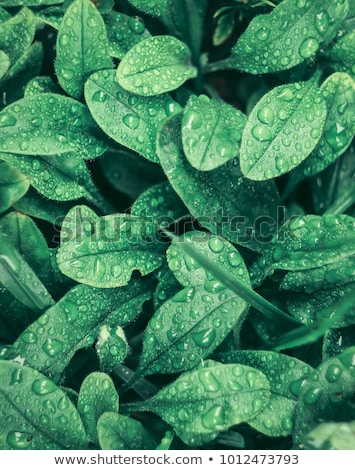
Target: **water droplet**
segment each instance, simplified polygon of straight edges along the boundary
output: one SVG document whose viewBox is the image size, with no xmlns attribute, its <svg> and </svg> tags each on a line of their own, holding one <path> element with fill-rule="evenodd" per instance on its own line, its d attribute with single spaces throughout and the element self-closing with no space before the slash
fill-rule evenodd
<svg viewBox="0 0 355 470">
<path fill-rule="evenodd" d="M 43 351 L 48 355 L 51 357 L 53 357 L 60 353 L 63 349 L 63 343 L 57 339 L 47 338 L 43 345 L 42 346 Z"/>
<path fill-rule="evenodd" d="M 265 27 L 261 27 L 261 28 L 257 30 L 255 34 L 257 38 L 261 41 L 266 41 L 268 38 L 270 34 L 270 29 Z"/>
<path fill-rule="evenodd" d="M 70 36 L 66 34 L 61 34 L 59 37 L 59 44 L 62 46 L 67 46 L 69 44 L 70 40 Z"/>
<path fill-rule="evenodd" d="M 297 0 L 297 4 L 296 2 L 297 7 L 301 9 L 306 7 L 308 4 L 308 0 Z"/>
<path fill-rule="evenodd" d="M 18 369 L 14 371 L 11 376 L 11 380 L 10 385 L 14 385 L 19 384 L 23 381 L 23 375 L 22 370 Z"/>
<path fill-rule="evenodd" d="M 263 123 L 268 125 L 272 126 L 274 122 L 274 117 L 275 119 L 274 113 L 270 107 L 266 106 L 263 106 L 265 107 L 260 108 L 257 114 L 258 119 Z"/>
<path fill-rule="evenodd" d="M 209 244 L 209 248 L 215 253 L 217 253 L 221 252 L 224 248 L 224 243 L 220 238 L 216 237 L 211 237 L 208 244 Z"/>
<path fill-rule="evenodd" d="M 30 446 L 32 439 L 32 435 L 28 433 L 15 431 L 12 431 L 7 434 L 7 436 L 6 440 L 9 445 L 15 449 L 19 450 L 26 449 Z"/>
<path fill-rule="evenodd" d="M 57 386 L 54 383 L 47 379 L 43 378 L 44 379 L 36 379 L 32 384 L 32 391 L 38 395 L 44 395 L 55 392 L 57 390 Z"/>
<path fill-rule="evenodd" d="M 25 331 L 20 337 L 20 341 L 21 340 L 28 344 L 32 344 L 36 343 L 37 339 L 37 335 L 34 333 L 29 331 Z"/>
<path fill-rule="evenodd" d="M 272 134 L 271 132 L 266 126 L 262 125 L 255 125 L 252 129 L 252 134 L 255 139 L 261 142 L 268 141 L 272 140 Z"/>
<path fill-rule="evenodd" d="M 214 293 L 218 293 L 224 290 L 225 290 L 225 286 L 223 284 L 216 280 L 205 281 L 204 287 L 207 292 Z"/>
<path fill-rule="evenodd" d="M 325 377 L 327 381 L 333 383 L 337 381 L 341 375 L 342 374 L 342 370 L 338 365 L 334 364 L 330 364 L 327 369 L 325 375 Z"/>
<path fill-rule="evenodd" d="M 315 53 L 319 48 L 319 43 L 317 39 L 313 38 L 306 38 L 301 44 L 299 50 L 299 54 L 305 59 L 310 57 L 315 54 Z"/>
<path fill-rule="evenodd" d="M 325 138 L 334 151 L 338 151 L 343 149 L 348 143 L 349 140 L 347 135 L 346 128 L 344 128 L 341 124 L 337 123 L 336 123 L 332 125 L 330 129 L 325 132 Z"/>
<path fill-rule="evenodd" d="M 195 129 L 193 130 L 199 129 L 202 125 L 202 119 L 199 114 L 198 114 L 194 111 L 189 111 L 184 114 L 184 115 L 182 124 L 183 128 L 191 130 L 191 129 Z"/>
<path fill-rule="evenodd" d="M 0 116 L 0 126 L 2 127 L 11 126 L 15 125 L 17 121 L 15 117 L 11 115 L 6 113 L 2 113 Z"/>
<path fill-rule="evenodd" d="M 225 413 L 223 407 L 219 405 L 213 405 L 202 417 L 202 423 L 207 429 L 218 430 L 222 430 L 225 423 Z"/>
<path fill-rule="evenodd" d="M 140 122 L 140 118 L 138 115 L 128 114 L 122 118 L 124 124 L 129 128 L 133 130 L 137 129 L 139 126 Z"/>
<path fill-rule="evenodd" d="M 180 421 L 186 421 L 188 419 L 188 415 L 187 411 L 183 408 L 180 408 L 178 412 L 178 417 Z"/>
<path fill-rule="evenodd" d="M 317 402 L 320 398 L 322 394 L 322 389 L 318 387 L 310 387 L 305 393 L 303 397 L 303 399 L 304 403 L 308 405 L 312 405 Z"/>
<path fill-rule="evenodd" d="M 215 376 L 212 371 L 208 370 L 200 370 L 198 374 L 199 379 L 202 385 L 206 392 L 218 392 L 220 389 L 220 384 L 216 377 Z"/>
<path fill-rule="evenodd" d="M 131 30 L 137 34 L 143 34 L 143 33 L 145 30 L 145 26 L 143 21 L 140 17 L 136 16 L 137 17 L 131 17 L 128 22 L 128 24 Z"/>
<path fill-rule="evenodd" d="M 106 101 L 107 97 L 107 95 L 104 91 L 100 90 L 101 91 L 97 91 L 93 94 L 92 99 L 94 102 L 98 102 L 102 103 Z"/>
<path fill-rule="evenodd" d="M 288 102 L 292 100 L 294 96 L 294 94 L 291 88 L 286 87 L 284 88 L 283 88 L 277 96 L 277 98 L 282 100 Z M 278 116 L 282 119 L 279 114 L 281 113 L 279 112 Z M 287 118 L 287 113 L 286 116 Z"/>
<path fill-rule="evenodd" d="M 318 32 L 320 35 L 324 35 L 327 31 L 329 26 L 330 20 L 328 13 L 326 11 L 322 11 L 316 15 L 315 22 L 315 27 Z"/>
<path fill-rule="evenodd" d="M 196 333 L 192 333 L 192 337 L 197 346 L 198 346 L 205 349 L 209 348 L 213 343 L 216 337 L 216 333 L 214 329 L 215 328 L 209 328 Z"/>
<path fill-rule="evenodd" d="M 63 67 L 60 72 L 61 72 L 61 76 L 66 80 L 72 80 L 75 74 L 74 70 L 66 68 Z"/>
</svg>

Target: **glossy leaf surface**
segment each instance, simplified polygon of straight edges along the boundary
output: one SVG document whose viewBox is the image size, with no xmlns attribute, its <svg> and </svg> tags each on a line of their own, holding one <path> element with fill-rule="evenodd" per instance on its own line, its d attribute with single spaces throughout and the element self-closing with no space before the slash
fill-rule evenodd
<svg viewBox="0 0 355 470">
<path fill-rule="evenodd" d="M 0 161 L 0 213 L 6 211 L 13 204 L 18 200 L 22 198 L 26 193 L 29 187 L 29 180 L 25 175 L 21 173 L 4 161 Z"/>
</svg>

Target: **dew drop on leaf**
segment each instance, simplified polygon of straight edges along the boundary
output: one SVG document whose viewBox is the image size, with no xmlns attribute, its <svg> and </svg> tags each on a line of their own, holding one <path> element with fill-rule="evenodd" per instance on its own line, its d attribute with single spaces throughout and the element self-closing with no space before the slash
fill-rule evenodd
<svg viewBox="0 0 355 470">
<path fill-rule="evenodd" d="M 7 438 L 6 439 L 8 444 L 12 447 L 17 450 L 21 450 L 26 449 L 30 446 L 32 439 L 32 435 L 24 432 L 14 431 L 12 431 L 7 434 Z"/>
<path fill-rule="evenodd" d="M 47 379 L 36 379 L 32 384 L 31 388 L 33 392 L 40 396 L 52 393 L 57 390 L 57 386 L 51 381 Z"/>
<path fill-rule="evenodd" d="M 272 139 L 272 134 L 271 132 L 266 126 L 257 124 L 252 128 L 251 132 L 254 138 L 259 141 L 262 142 L 267 141 L 271 141 Z"/>
<path fill-rule="evenodd" d="M 329 26 L 330 21 L 329 14 L 325 11 L 319 12 L 321 13 L 316 14 L 315 23 L 315 27 L 316 29 L 320 35 L 324 35 L 327 31 Z"/>
<path fill-rule="evenodd" d="M 315 38 L 306 38 L 301 44 L 299 49 L 299 53 L 304 59 L 309 58 L 314 55 L 317 50 L 319 49 L 319 43 L 317 39 Z"/>
<path fill-rule="evenodd" d="M 140 119 L 138 115 L 128 114 L 122 118 L 123 123 L 130 129 L 134 130 L 138 128 L 140 123 Z"/>
<path fill-rule="evenodd" d="M 316 403 L 320 398 L 322 394 L 322 389 L 318 387 L 310 387 L 303 396 L 303 400 L 305 404 L 310 405 L 312 405 Z"/>
<path fill-rule="evenodd" d="M 200 381 L 203 387 L 206 392 L 217 392 L 220 390 L 221 386 L 219 382 L 214 374 L 211 370 L 200 370 L 198 374 L 199 381 Z"/>
<path fill-rule="evenodd" d="M 340 377 L 342 373 L 342 370 L 338 365 L 334 364 L 330 364 L 327 369 L 325 375 L 326 380 L 329 382 L 333 383 L 337 381 Z"/>
<path fill-rule="evenodd" d="M 219 405 L 212 405 L 208 411 L 202 416 L 202 423 L 205 427 L 205 428 L 213 430 L 218 430 L 223 429 L 223 426 L 225 422 L 225 412 L 223 407 Z"/>
</svg>

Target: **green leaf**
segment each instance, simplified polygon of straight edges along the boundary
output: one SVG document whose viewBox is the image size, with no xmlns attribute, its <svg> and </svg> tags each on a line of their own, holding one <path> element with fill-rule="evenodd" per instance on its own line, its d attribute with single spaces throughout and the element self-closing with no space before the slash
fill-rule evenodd
<svg viewBox="0 0 355 470">
<path fill-rule="evenodd" d="M 35 13 L 37 21 L 46 25 L 48 25 L 57 30 L 59 30 L 65 11 L 62 5 L 60 6 L 50 6 L 46 8 L 40 10 Z"/>
<path fill-rule="evenodd" d="M 355 420 L 355 414 L 353 404 L 353 395 L 355 387 L 355 379 L 353 371 L 354 367 L 355 347 L 350 347 L 340 354 L 330 358 L 321 363 L 314 373 L 307 377 L 302 386 L 296 411 L 295 427 L 293 437 L 296 446 L 300 447 L 307 442 L 307 434 L 318 425 L 323 422 L 337 421 L 338 422 Z"/>
<path fill-rule="evenodd" d="M 355 54 L 353 46 L 355 38 L 355 31 L 350 31 L 349 33 L 340 38 L 334 46 L 330 51 L 328 55 L 331 60 L 336 63 L 332 64 L 332 66 L 336 71 L 340 71 L 348 73 L 354 78 L 355 76 Z"/>
<path fill-rule="evenodd" d="M 101 415 L 107 412 L 118 413 L 119 399 L 114 383 L 111 378 L 107 374 L 100 372 L 94 372 L 86 376 L 80 387 L 78 401 L 78 411 L 82 419 L 89 440 L 94 443 L 99 444 L 99 438 L 97 430 L 97 423 Z"/>
<path fill-rule="evenodd" d="M 119 13 L 115 11 L 112 11 L 103 17 L 106 26 L 110 51 L 112 56 L 117 58 L 122 59 L 127 52 L 134 46 L 143 40 L 151 36 L 142 19 L 138 17 L 125 15 L 124 13 Z"/>
<path fill-rule="evenodd" d="M 161 305 L 180 291 L 182 286 L 177 280 L 173 273 L 168 267 L 164 265 L 159 271 L 156 277 L 158 281 L 154 294 L 154 305 L 156 311 L 161 307 Z"/>
<path fill-rule="evenodd" d="M 270 400 L 262 411 L 254 418 L 248 421 L 249 424 L 263 434 L 271 436 L 286 436 L 292 434 L 293 424 L 293 417 L 298 398 L 297 391 L 302 381 L 313 369 L 305 363 L 295 358 L 272 351 L 232 351 L 232 352 L 219 354 L 217 359 L 224 363 L 244 364 L 262 372 L 268 379 L 270 386 Z"/>
<path fill-rule="evenodd" d="M 334 38 L 348 11 L 348 0 L 337 2 L 330 0 L 284 0 L 275 7 L 270 14 L 257 16 L 251 21 L 233 49 L 230 61 L 235 67 L 246 72 L 254 74 L 275 72 L 288 69 L 297 65 L 308 59 L 313 58 L 323 43 L 327 44 Z"/>
<path fill-rule="evenodd" d="M 330 269 L 333 264 L 344 260 L 355 253 L 355 219 L 344 214 L 338 215 L 329 214 L 324 216 L 310 215 L 294 217 L 283 225 L 273 243 L 269 245 L 263 256 L 252 266 L 250 273 L 253 284 L 259 284 L 267 275 L 272 275 L 275 269 L 290 271 L 304 271 L 329 265 Z M 312 283 L 306 289 L 312 291 Z"/>
<path fill-rule="evenodd" d="M 111 59 L 105 25 L 103 20 L 99 12 L 93 3 L 89 0 L 75 0 L 67 9 L 65 13 L 58 32 L 56 47 L 56 59 L 54 63 L 56 73 L 60 84 L 65 91 L 71 96 L 78 99 L 82 96 L 84 84 L 89 75 L 98 70 L 103 69 L 112 68 L 113 64 Z"/>
<path fill-rule="evenodd" d="M 277 206 L 279 198 L 274 182 L 251 182 L 242 176 L 236 159 L 219 168 L 208 172 L 201 172 L 193 168 L 187 160 L 183 152 L 181 138 L 181 132 L 182 112 L 167 120 L 159 130 L 157 140 L 157 153 L 164 171 L 168 178 L 171 185 L 189 209 L 192 216 L 196 218 L 202 226 L 207 228 L 215 234 L 221 235 L 232 242 L 247 246 L 256 251 L 262 251 L 277 225 Z M 258 223 L 264 220 L 270 231 L 261 232 Z"/>
<path fill-rule="evenodd" d="M 63 391 L 54 383 L 35 370 L 9 361 L 0 360 L 1 381 L 0 390 L 0 409 L 2 417 L 2 429 L 0 435 L 0 448 L 6 450 L 21 450 L 82 449 L 86 448 L 87 444 L 84 427 L 77 410 Z"/>
<path fill-rule="evenodd" d="M 117 69 L 116 79 L 121 86 L 130 92 L 145 96 L 152 96 L 162 94 L 180 87 L 183 83 L 192 78 L 196 77 L 197 73 L 196 68 L 191 65 L 191 53 L 188 47 L 182 42 L 172 36 L 164 35 L 148 38 L 136 45 L 124 56 Z"/>
<path fill-rule="evenodd" d="M 216 348 L 233 328 L 239 330 L 247 312 L 248 304 L 244 300 L 228 289 L 218 280 L 213 275 L 213 270 L 209 273 L 202 268 L 189 256 L 180 251 L 177 241 L 169 250 L 167 256 L 169 265 L 179 282 L 186 287 L 163 304 L 150 320 L 145 331 L 142 353 L 137 375 L 159 373 L 172 373 L 192 368 Z M 227 270 L 228 274 L 237 278 L 248 287 L 249 281 L 249 276 L 245 265 L 240 255 L 230 243 L 214 236 L 200 232 L 191 232 L 186 237 L 189 242 L 199 248 L 206 257 L 219 260 Z"/>
<path fill-rule="evenodd" d="M 158 392 L 156 396 L 146 402 L 137 404 L 136 409 L 155 412 L 172 426 L 177 435 L 188 445 L 194 447 L 205 443 L 214 439 L 220 432 L 228 429 L 232 426 L 248 420 L 260 413 L 269 400 L 270 392 L 268 380 L 262 372 L 247 366 L 234 364 L 224 365 L 214 361 L 208 361 L 206 365 L 194 370 L 183 373 L 173 382 Z"/>
<path fill-rule="evenodd" d="M 45 93 L 24 98 L 6 107 L 0 114 L 1 135 L 0 140 L 0 151 L 7 153 L 12 153 L 28 155 L 56 155 L 69 152 L 77 152 L 84 158 L 95 158 L 103 153 L 106 148 L 105 144 L 96 138 L 98 129 L 85 106 L 71 98 L 51 93 Z"/>
<path fill-rule="evenodd" d="M 322 423 L 317 426 L 309 433 L 305 439 L 304 448 L 306 450 L 353 450 L 355 447 L 355 421 L 349 422 L 332 422 Z"/>
<path fill-rule="evenodd" d="M 151 161 L 157 162 L 155 143 L 158 125 L 181 107 L 167 95 L 156 97 L 139 97 L 123 89 L 115 80 L 115 71 L 106 70 L 94 73 L 85 84 L 85 98 L 91 113 L 95 120 L 105 133 L 122 145 L 135 151 Z M 120 125 L 112 127 L 112 118 Z"/>
<path fill-rule="evenodd" d="M 261 98 L 249 115 L 247 123 L 244 129 L 240 151 L 240 163 L 243 174 L 250 179 L 259 181 L 277 177 L 291 170 L 300 164 L 312 151 L 320 139 L 326 118 L 326 105 L 322 95 L 313 80 L 306 82 L 299 82 L 275 87 Z"/>
<path fill-rule="evenodd" d="M 112 412 L 106 412 L 98 419 L 97 430 L 101 449 L 106 450 L 150 450 L 156 448 L 148 432 L 140 422 L 132 418 Z"/>
<path fill-rule="evenodd" d="M 242 133 L 246 123 L 246 118 L 243 113 L 229 105 L 221 101 L 211 100 L 205 95 L 200 95 L 199 97 L 191 96 L 184 110 L 184 115 L 182 123 L 182 137 L 183 147 L 186 157 L 192 166 L 198 170 L 205 171 L 210 171 L 224 164 L 231 159 L 238 156 Z"/>
<path fill-rule="evenodd" d="M 111 329 L 108 325 L 103 325 L 100 330 L 98 338 L 95 344 L 96 351 L 99 358 L 101 370 L 107 373 L 111 372 L 113 368 L 124 361 L 129 351 L 129 346 L 123 330 L 120 326 Z"/>
<path fill-rule="evenodd" d="M 235 14 L 233 10 L 222 15 L 218 18 L 216 27 L 213 34 L 213 42 L 214 46 L 218 46 L 224 43 L 231 35 L 233 31 L 235 24 Z"/>
<path fill-rule="evenodd" d="M 158 228 L 163 227 L 167 227 L 187 215 L 188 215 L 188 210 L 184 205 L 181 200 L 172 188 L 169 182 L 164 182 L 151 187 L 144 192 L 136 199 L 131 208 L 131 215 L 139 217 L 144 217 L 148 221 L 153 222 Z"/>
<path fill-rule="evenodd" d="M 0 42 L 0 49 L 8 55 L 12 65 L 22 56 L 25 51 L 31 44 L 34 38 L 35 32 L 35 18 L 31 10 L 25 7 L 20 10 L 17 14 L 1 23 Z"/>
<path fill-rule="evenodd" d="M 28 190 L 30 182 L 26 176 L 18 171 L 7 163 L 3 161 L 0 161 L 0 213 L 5 211 L 13 205 L 13 204 L 24 196 Z"/>
<path fill-rule="evenodd" d="M 31 184 L 39 193 L 48 198 L 59 201 L 67 201 L 76 199 L 82 197 L 92 198 L 96 191 L 89 172 L 84 161 L 78 153 L 70 152 L 59 155 L 43 156 L 16 155 L 9 153 L 0 153 L 0 158 L 6 161 L 23 173 L 29 179 Z"/>
<path fill-rule="evenodd" d="M 137 9 L 149 15 L 154 16 L 161 17 L 164 12 L 166 11 L 167 7 L 167 1 L 169 0 L 129 0 L 129 3 L 135 7 Z"/>
<path fill-rule="evenodd" d="M 30 7 L 34 7 L 38 6 L 56 4 L 61 3 L 64 1 L 62 0 L 1 0 L 1 5 L 5 7 L 16 7 L 24 5 Z"/>
<path fill-rule="evenodd" d="M 26 364 L 31 366 L 49 376 L 54 376 L 63 371 L 78 349 L 91 346 L 98 334 L 101 326 L 105 324 L 111 326 L 124 325 L 134 320 L 141 308 L 143 303 L 151 297 L 151 284 L 136 280 L 121 289 L 98 289 L 83 285 L 78 285 L 73 288 L 52 307 L 27 328 L 15 342 L 8 352 L 8 359 L 14 359 L 18 358 Z"/>
<path fill-rule="evenodd" d="M 165 245 L 155 237 L 154 225 L 150 221 L 124 214 L 114 214 L 109 216 L 98 218 L 94 222 L 95 227 L 93 231 L 82 236 L 76 233 L 66 242 L 61 244 L 57 254 L 58 265 L 63 274 L 77 281 L 91 286 L 108 288 L 127 285 L 134 271 L 139 270 L 143 276 L 152 272 L 163 263 Z M 72 218 L 71 212 L 65 218 Z"/>
<path fill-rule="evenodd" d="M 60 92 L 60 88 L 54 81 L 50 76 L 38 76 L 28 81 L 24 92 L 24 96 L 27 97 L 36 95 L 40 93 L 56 93 Z"/>
<path fill-rule="evenodd" d="M 10 59 L 9 57 L 4 51 L 0 50 L 0 81 L 6 73 L 10 66 Z"/>
</svg>

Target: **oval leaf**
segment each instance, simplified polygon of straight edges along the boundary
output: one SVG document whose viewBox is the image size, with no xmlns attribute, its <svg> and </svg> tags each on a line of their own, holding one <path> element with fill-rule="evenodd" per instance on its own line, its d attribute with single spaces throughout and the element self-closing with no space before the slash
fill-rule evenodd
<svg viewBox="0 0 355 470">
<path fill-rule="evenodd" d="M 148 38 L 138 44 L 128 51 L 118 66 L 116 79 L 121 86 L 127 90 L 134 93 L 145 96 L 152 96 L 168 92 L 179 87 L 186 81 L 197 76 L 197 69 L 191 65 L 191 53 L 188 47 L 182 42 L 172 36 L 162 35 Z"/>
<path fill-rule="evenodd" d="M 205 94 L 198 97 L 194 96 L 190 98 L 184 110 L 184 115 L 182 123 L 182 134 L 183 148 L 186 156 L 192 166 L 197 169 L 203 171 L 207 171 L 212 170 L 222 165 L 239 154 L 239 148 L 243 130 L 246 123 L 246 116 L 238 110 L 227 104 L 216 100 L 210 100 Z"/>
<path fill-rule="evenodd" d="M 243 133 L 240 151 L 240 163 L 243 174 L 250 179 L 260 181 L 274 178 L 288 172 L 302 162 L 311 152 L 319 141 L 326 118 L 326 105 L 322 95 L 312 80 L 310 81 L 278 86 L 263 96 L 250 113 Z"/>
</svg>

